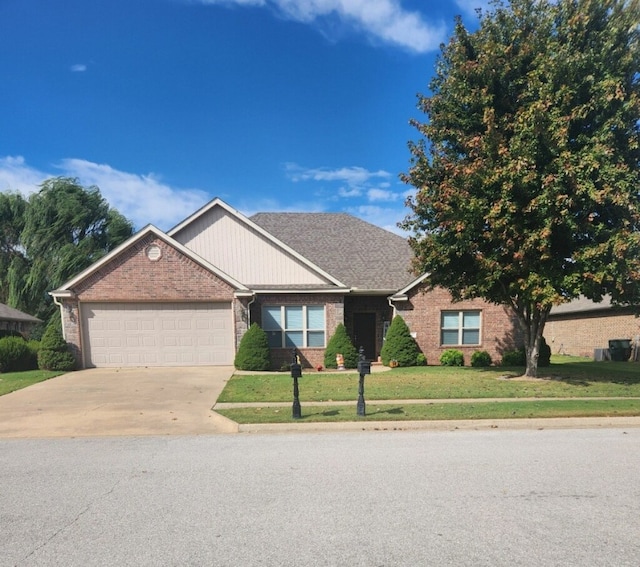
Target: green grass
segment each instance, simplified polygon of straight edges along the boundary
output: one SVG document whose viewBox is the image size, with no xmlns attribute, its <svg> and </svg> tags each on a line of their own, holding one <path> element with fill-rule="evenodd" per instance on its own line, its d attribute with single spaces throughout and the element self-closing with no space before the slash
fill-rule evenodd
<svg viewBox="0 0 640 567">
<path fill-rule="evenodd" d="M 483 369 L 467 367 L 452 368 L 436 366 L 428 367 L 398 368 L 384 372 L 377 372 L 365 378 L 365 397 L 368 415 L 362 417 L 355 415 L 359 376 L 353 372 L 327 372 L 305 371 L 299 381 L 302 422 L 379 421 L 529 418 L 540 417 L 639 416 L 640 410 L 640 363 L 597 362 L 577 357 L 554 356 L 550 367 L 540 368 L 538 379 L 522 379 L 523 369 L 495 367 Z M 290 407 L 269 407 L 270 402 L 292 402 L 292 380 L 288 373 L 234 375 L 217 401 L 231 403 L 260 403 L 262 407 L 217 409 L 219 413 L 239 423 L 280 423 L 293 422 Z M 376 404 L 376 400 L 399 400 L 390 404 Z M 431 400 L 426 403 L 406 403 L 402 400 Z M 314 402 L 347 402 L 326 406 Z M 474 400 L 463 402 L 438 402 L 438 400 Z M 488 398 L 503 398 L 500 402 Z"/>
<path fill-rule="evenodd" d="M 49 379 L 64 373 L 62 372 L 38 370 L 32 370 L 34 371 L 17 372 L 0 374 L 0 395 L 8 394 L 9 393 Z"/>
<path fill-rule="evenodd" d="M 427 367 L 397 368 L 388 371 L 371 374 L 365 378 L 365 399 L 371 400 L 494 398 L 550 397 L 555 398 L 580 397 L 640 397 L 640 363 L 595 362 L 574 357 L 553 357 L 551 367 L 539 369 L 539 380 L 526 380 L 518 378 L 524 369 L 495 367 L 484 369 L 467 367 L 457 368 L 434 366 Z M 273 373 L 253 375 L 233 375 L 219 398 L 218 402 L 282 402 L 292 400 L 292 380 L 289 374 Z M 357 398 L 358 374 L 351 372 L 319 372 L 308 370 L 299 381 L 300 399 L 307 402 L 328 401 L 348 401 Z"/>
<path fill-rule="evenodd" d="M 635 416 L 640 414 L 640 400 L 555 400 L 555 401 L 446 403 L 384 405 L 367 402 L 365 417 L 357 416 L 355 401 L 352 405 L 324 406 L 302 405 L 302 418 L 293 420 L 291 408 L 283 407 L 244 408 L 217 410 L 221 414 L 238 423 L 338 422 L 355 421 L 389 421 L 434 420 L 497 419 L 569 417 L 610 417 Z"/>
</svg>

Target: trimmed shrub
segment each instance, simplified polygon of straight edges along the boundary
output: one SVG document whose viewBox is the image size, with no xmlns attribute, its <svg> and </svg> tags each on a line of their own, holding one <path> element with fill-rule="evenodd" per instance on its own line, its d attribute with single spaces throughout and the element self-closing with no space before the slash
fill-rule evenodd
<svg viewBox="0 0 640 567">
<path fill-rule="evenodd" d="M 505 351 L 503 354 L 501 364 L 503 366 L 526 366 L 526 353 L 524 347 L 520 347 L 519 349 Z"/>
<path fill-rule="evenodd" d="M 61 322 L 59 318 L 55 317 L 47 327 L 43 335 L 37 355 L 38 367 L 43 370 L 50 370 L 67 372 L 75 369 L 75 359 L 62 335 Z"/>
<path fill-rule="evenodd" d="M 29 344 L 22 336 L 7 336 L 0 339 L 0 372 L 17 372 L 38 369 L 37 359 L 32 348 L 30 348 Z"/>
<path fill-rule="evenodd" d="M 253 323 L 243 336 L 239 345 L 234 361 L 234 365 L 236 369 L 241 370 L 265 371 L 271 369 L 270 349 L 268 343 L 268 338 L 266 333 L 257 323 Z"/>
<path fill-rule="evenodd" d="M 492 360 L 490 354 L 486 351 L 475 351 L 471 357 L 471 367 L 488 367 L 492 365 Z"/>
<path fill-rule="evenodd" d="M 550 366 L 551 350 L 543 336 L 541 339 L 539 352 L 538 365 L 540 367 L 546 367 Z"/>
<path fill-rule="evenodd" d="M 347 333 L 345 325 L 341 323 L 336 327 L 335 333 L 330 338 L 324 353 L 324 364 L 325 368 L 337 369 L 336 354 L 343 354 L 345 368 L 357 368 L 358 357 L 358 353 L 350 338 Z"/>
<path fill-rule="evenodd" d="M 427 364 L 427 359 L 425 355 L 421 352 L 417 354 L 416 361 L 416 366 L 426 366 Z"/>
<path fill-rule="evenodd" d="M 456 349 L 448 349 L 443 352 L 440 358 L 440 364 L 444 366 L 464 366 L 464 356 L 462 352 Z"/>
<path fill-rule="evenodd" d="M 392 360 L 397 361 L 398 366 L 415 366 L 417 363 L 417 357 L 420 352 L 418 345 L 410 333 L 409 329 L 404 320 L 401 316 L 397 315 L 392 321 L 388 329 L 381 352 L 381 356 L 382 362 L 385 366 L 389 366 Z"/>
</svg>

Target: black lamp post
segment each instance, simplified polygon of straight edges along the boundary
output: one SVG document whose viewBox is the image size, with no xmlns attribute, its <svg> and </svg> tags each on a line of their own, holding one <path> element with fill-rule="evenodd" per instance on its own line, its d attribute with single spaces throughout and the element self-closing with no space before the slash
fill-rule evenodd
<svg viewBox="0 0 640 567">
<path fill-rule="evenodd" d="M 298 378 L 302 377 L 302 372 L 301 365 L 298 360 L 296 349 L 294 348 L 292 352 L 291 375 L 293 379 L 293 400 L 292 417 L 295 419 L 301 419 L 301 408 L 299 398 Z"/>
<path fill-rule="evenodd" d="M 364 376 L 371 373 L 371 366 L 370 362 L 365 360 L 364 352 L 364 348 L 361 346 L 359 350 L 359 359 L 357 364 L 359 376 L 359 394 L 357 404 L 357 416 L 366 416 L 366 407 L 364 397 Z"/>
</svg>

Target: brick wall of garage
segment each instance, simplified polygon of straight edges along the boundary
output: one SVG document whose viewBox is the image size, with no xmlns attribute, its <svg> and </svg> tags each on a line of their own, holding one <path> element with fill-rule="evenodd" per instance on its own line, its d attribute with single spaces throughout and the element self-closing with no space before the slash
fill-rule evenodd
<svg viewBox="0 0 640 567">
<path fill-rule="evenodd" d="M 477 350 L 487 350 L 495 363 L 499 363 L 505 350 L 510 350 L 523 343 L 522 334 L 518 324 L 505 307 L 489 303 L 479 299 L 469 300 L 453 303 L 450 293 L 442 288 L 436 288 L 430 291 L 424 291 L 424 288 L 418 287 L 410 293 L 408 301 L 395 301 L 397 314 L 403 317 L 411 332 L 416 334 L 416 340 L 420 348 L 427 358 L 428 364 L 438 365 L 441 354 L 449 348 L 455 348 L 463 352 L 466 366 L 470 364 L 473 352 Z M 481 344 L 470 346 L 441 346 L 441 312 L 451 310 L 459 311 L 468 310 L 478 310 L 482 312 Z"/>
<path fill-rule="evenodd" d="M 640 335 L 640 318 L 636 317 L 631 311 L 622 309 L 610 309 L 597 311 L 551 316 L 547 322 L 544 333 L 545 338 L 551 349 L 553 354 L 565 354 L 569 355 L 593 357 L 595 349 L 608 348 L 608 341 L 612 339 L 630 339 L 634 344 Z"/>
<path fill-rule="evenodd" d="M 75 299 L 63 299 L 62 317 L 65 339 L 70 344 L 79 366 L 83 363 L 80 325 L 79 302 L 198 302 L 234 301 L 234 288 L 171 246 L 153 235 L 149 235 L 129 248 L 83 280 L 72 291 L 75 295 Z M 159 247 L 161 254 L 158 260 L 150 260 L 147 256 L 147 249 L 153 245 Z M 238 312 L 234 304 L 234 313 Z"/>
</svg>

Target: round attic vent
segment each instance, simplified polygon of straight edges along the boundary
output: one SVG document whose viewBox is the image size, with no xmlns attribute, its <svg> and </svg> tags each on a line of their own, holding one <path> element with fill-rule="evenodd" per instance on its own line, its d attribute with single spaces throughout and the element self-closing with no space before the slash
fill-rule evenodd
<svg viewBox="0 0 640 567">
<path fill-rule="evenodd" d="M 156 261 L 160 259 L 162 255 L 162 252 L 160 247 L 156 245 L 150 245 L 146 250 L 146 254 L 149 260 L 154 261 Z"/>
</svg>

